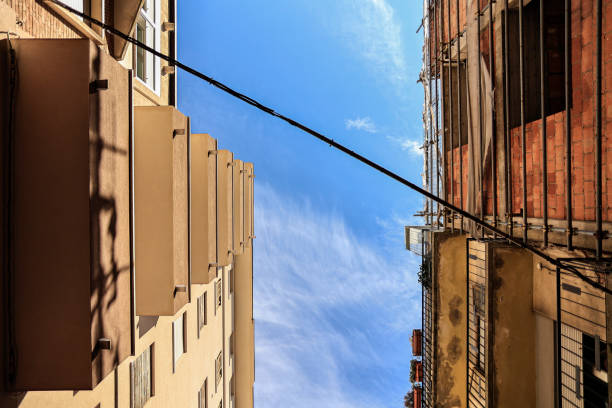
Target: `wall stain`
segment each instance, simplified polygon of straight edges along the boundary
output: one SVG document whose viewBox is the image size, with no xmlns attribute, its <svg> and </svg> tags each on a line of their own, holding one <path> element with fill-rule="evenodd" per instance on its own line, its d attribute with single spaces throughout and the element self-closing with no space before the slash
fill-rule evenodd
<svg viewBox="0 0 612 408">
<path fill-rule="evenodd" d="M 456 364 L 462 356 L 462 349 L 461 345 L 462 343 L 459 337 L 454 336 L 448 344 L 447 349 L 448 354 L 448 358 L 451 364 Z"/>
<path fill-rule="evenodd" d="M 449 309 L 449 319 L 452 325 L 455 326 L 459 325 L 461 322 L 462 314 L 460 306 L 462 305 L 463 299 L 459 296 L 455 295 L 448 303 Z"/>
</svg>

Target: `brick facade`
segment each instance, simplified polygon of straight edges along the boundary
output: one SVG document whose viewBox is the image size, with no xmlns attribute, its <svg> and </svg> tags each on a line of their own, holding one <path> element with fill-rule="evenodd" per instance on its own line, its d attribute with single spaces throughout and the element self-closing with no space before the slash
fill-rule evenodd
<svg viewBox="0 0 612 408">
<path fill-rule="evenodd" d="M 18 28 L 22 30 L 33 37 L 40 38 L 80 38 L 80 35 L 60 17 L 54 12 L 36 0 L 0 0 L 2 2 L 6 4 L 14 10 L 16 17 Z"/>
<path fill-rule="evenodd" d="M 572 166 L 572 198 L 573 220 L 594 221 L 596 200 L 595 131 L 595 102 L 596 22 L 594 16 L 594 0 L 572 1 L 571 28 L 572 46 L 571 53 L 572 106 L 571 110 Z M 521 130 L 520 126 L 511 129 L 511 213 L 518 214 L 525 206 L 528 217 L 543 218 L 542 150 L 541 129 L 542 121 L 539 119 L 526 124 L 526 169 L 527 203 L 523 204 L 523 195 Z M 603 0 L 602 15 L 602 199 L 604 221 L 612 221 L 612 130 L 612 0 Z M 546 120 L 547 132 L 548 216 L 552 219 L 564 219 L 566 215 L 565 200 L 566 200 L 565 113 L 565 110 L 548 116 Z M 502 124 L 498 123 L 496 137 L 499 163 L 497 174 L 498 217 L 504 218 L 505 198 L 504 187 L 504 137 Z M 454 180 L 454 196 L 450 201 L 459 206 L 459 148 L 455 148 L 453 178 L 450 171 L 446 171 L 446 192 L 450 198 L 450 183 Z M 484 179 L 487 214 L 491 215 L 493 211 L 491 188 L 491 168 L 485 170 Z M 467 148 L 463 145 L 464 187 L 464 208 L 467 201 Z M 480 35 L 484 51 L 488 51 L 487 30 Z M 503 113 L 502 98 L 496 98 L 496 110 Z M 496 92 L 503 92 L 503 84 L 497 76 Z M 502 55 L 496 55 L 496 70 L 501 69 Z M 446 153 L 446 167 L 450 166 L 450 152 Z M 510 83 L 510 87 L 518 87 L 519 83 Z M 518 70 L 518 66 L 511 66 L 510 70 Z M 526 58 L 530 56 L 533 51 L 527 51 Z M 500 25 L 495 25 L 495 30 L 500 30 Z M 496 40 L 502 37 L 496 34 Z"/>
</svg>

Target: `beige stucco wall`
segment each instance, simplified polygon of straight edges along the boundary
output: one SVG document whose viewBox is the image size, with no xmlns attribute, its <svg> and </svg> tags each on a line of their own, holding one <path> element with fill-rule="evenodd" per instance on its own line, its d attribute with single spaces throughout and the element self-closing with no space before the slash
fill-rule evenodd
<svg viewBox="0 0 612 408">
<path fill-rule="evenodd" d="M 155 350 L 154 354 L 155 364 L 154 370 L 155 394 L 146 405 L 149 408 L 186 407 L 197 407 L 198 391 L 207 377 L 208 387 L 209 407 L 217 407 L 223 395 L 223 388 L 221 384 L 215 392 L 214 375 L 215 358 L 222 347 L 222 311 L 214 312 L 214 287 L 216 280 L 206 285 L 193 285 L 192 289 L 193 301 L 184 307 L 174 316 L 154 318 L 148 317 L 137 318 L 137 332 L 136 357 L 153 343 Z M 29 392 L 24 395 L 0 395 L 0 406 L 8 408 L 42 408 L 95 407 L 98 403 L 102 407 L 130 407 L 130 390 L 129 363 L 135 359 L 131 357 L 108 376 L 92 391 L 79 391 Z M 184 312 L 187 312 L 187 352 L 180 357 L 173 373 L 172 334 L 172 322 Z M 208 324 L 203 327 L 198 338 L 197 325 L 197 302 L 194 300 L 206 291 L 207 295 Z M 228 298 L 227 293 L 224 297 L 224 305 Z M 229 381 L 228 377 L 224 374 L 224 381 Z M 19 398 L 23 398 L 20 405 Z"/>
<path fill-rule="evenodd" d="M 159 94 L 157 94 L 135 76 L 133 81 L 134 91 L 134 106 L 167 105 L 170 103 L 169 92 L 169 86 L 172 79 L 172 75 L 161 75 L 161 67 L 168 64 L 160 59 L 160 83 Z M 126 50 L 124 57 L 120 62 L 124 66 L 129 69 L 133 69 L 133 59 L 134 45 L 128 44 Z M 160 50 L 161 54 L 169 55 L 169 41 L 170 31 L 160 31 Z M 169 1 L 160 1 L 161 6 L 160 25 L 160 30 L 162 22 L 169 21 Z"/>
<path fill-rule="evenodd" d="M 442 408 L 458 408 L 466 406 L 466 311 L 466 235 L 452 235 L 448 233 L 434 233 L 434 275 L 435 306 L 437 321 L 433 324 L 437 326 L 437 342 L 436 347 L 437 357 L 435 362 L 436 376 L 435 392 L 436 398 L 436 406 Z"/>
<path fill-rule="evenodd" d="M 536 400 L 535 355 L 536 344 L 535 340 L 536 322 L 532 304 L 532 256 L 529 252 L 519 249 L 503 247 L 494 247 L 490 249 L 489 272 L 490 286 L 492 291 L 490 299 L 492 326 L 492 357 L 494 385 L 492 398 L 496 407 L 535 407 Z"/>
<path fill-rule="evenodd" d="M 235 372 L 234 377 L 236 392 L 236 408 L 247 408 L 253 406 L 253 384 L 255 379 L 254 362 L 254 328 L 252 294 L 253 292 L 253 271 L 252 244 L 244 248 L 243 254 L 235 258 L 234 264 L 236 273 L 235 288 L 236 295 L 235 302 Z"/>
</svg>

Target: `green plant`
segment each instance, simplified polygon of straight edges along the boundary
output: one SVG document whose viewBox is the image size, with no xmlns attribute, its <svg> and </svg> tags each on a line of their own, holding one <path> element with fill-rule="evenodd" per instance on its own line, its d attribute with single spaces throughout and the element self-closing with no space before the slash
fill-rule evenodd
<svg viewBox="0 0 612 408">
<path fill-rule="evenodd" d="M 418 279 L 419 283 L 421 283 L 423 287 L 427 288 L 431 288 L 431 261 L 429 256 L 423 256 L 423 260 L 420 266 L 418 274 Z"/>
<path fill-rule="evenodd" d="M 404 397 L 404 406 L 407 408 L 412 408 L 414 405 L 414 394 L 412 390 L 408 392 L 407 392 L 405 396 Z"/>
<path fill-rule="evenodd" d="M 415 383 L 416 379 L 416 375 L 417 367 L 418 360 L 414 359 L 412 359 L 410 363 L 410 379 L 411 383 Z"/>
</svg>

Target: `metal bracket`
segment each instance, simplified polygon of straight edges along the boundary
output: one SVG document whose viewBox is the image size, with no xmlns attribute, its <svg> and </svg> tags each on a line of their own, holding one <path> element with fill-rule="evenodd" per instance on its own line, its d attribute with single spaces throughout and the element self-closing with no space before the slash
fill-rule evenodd
<svg viewBox="0 0 612 408">
<path fill-rule="evenodd" d="M 209 150 L 208 152 L 208 156 L 215 155 L 217 155 L 218 151 L 219 150 Z"/>
<path fill-rule="evenodd" d="M 186 293 L 187 291 L 187 286 L 182 284 L 180 284 L 175 286 L 174 294 L 181 292 Z"/>
<path fill-rule="evenodd" d="M 166 65 L 162 66 L 161 74 L 163 75 L 174 74 L 175 72 L 175 67 L 170 65 Z"/>
<path fill-rule="evenodd" d="M 175 29 L 175 23 L 166 21 L 162 23 L 162 31 L 166 32 L 167 31 L 174 31 Z"/>
<path fill-rule="evenodd" d="M 112 347 L 111 340 L 110 338 L 99 338 L 97 341 L 97 345 L 98 349 L 103 350 L 111 350 Z"/>
<path fill-rule="evenodd" d="M 594 237 L 598 239 L 602 239 L 603 240 L 608 238 L 608 231 L 606 230 L 603 230 L 599 231 L 595 231 L 593 234 Z"/>
<path fill-rule="evenodd" d="M 91 93 L 95 93 L 100 90 L 104 90 L 109 88 L 109 84 L 107 79 L 99 79 L 91 82 L 90 81 L 89 88 L 89 92 Z"/>
<path fill-rule="evenodd" d="M 178 135 L 185 135 L 186 131 L 185 129 L 174 129 L 173 132 L 173 138 L 177 136 Z"/>
</svg>

